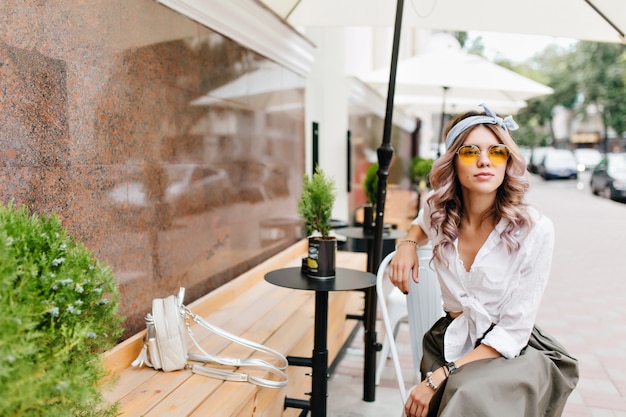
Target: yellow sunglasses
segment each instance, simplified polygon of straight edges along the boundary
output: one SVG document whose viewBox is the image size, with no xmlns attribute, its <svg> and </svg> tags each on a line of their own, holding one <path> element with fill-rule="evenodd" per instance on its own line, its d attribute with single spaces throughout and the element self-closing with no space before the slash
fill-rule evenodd
<svg viewBox="0 0 626 417">
<path fill-rule="evenodd" d="M 491 145 L 487 150 L 488 158 L 495 166 L 506 162 L 509 158 L 510 152 L 507 146 L 502 144 Z M 475 163 L 479 160 L 481 149 L 475 145 L 462 145 L 456 152 L 462 162 L 466 164 L 471 164 Z"/>
</svg>

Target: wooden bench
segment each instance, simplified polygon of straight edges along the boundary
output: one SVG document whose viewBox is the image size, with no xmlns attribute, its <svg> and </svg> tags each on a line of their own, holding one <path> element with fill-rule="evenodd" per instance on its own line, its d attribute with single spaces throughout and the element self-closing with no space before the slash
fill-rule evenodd
<svg viewBox="0 0 626 417">
<path fill-rule="evenodd" d="M 272 389 L 241 382 L 228 382 L 193 374 L 188 370 L 165 373 L 145 367 L 135 369 L 130 365 L 142 348 L 145 330 L 126 340 L 104 355 L 106 366 L 118 379 L 115 385 L 103 394 L 108 402 L 119 402 L 122 416 L 261 416 L 268 417 L 300 415 L 301 409 L 283 409 L 285 397 L 308 399 L 305 393 L 311 390 L 310 368 L 290 366 L 287 371 L 289 382 L 286 388 Z M 234 334 L 266 345 L 286 355 L 310 357 L 313 349 L 314 292 L 293 290 L 272 285 L 264 281 L 264 275 L 270 271 L 290 266 L 298 266 L 307 250 L 306 238 L 187 306 L 208 321 Z M 363 314 L 364 293 L 359 291 L 329 292 L 328 331 L 329 363 L 335 360 L 359 322 L 345 318 L 349 314 Z M 210 333 L 199 326 L 192 326 L 195 336 L 209 353 L 229 356 L 244 357 L 251 353 L 240 346 Z M 337 267 L 366 270 L 366 254 L 338 251 L 337 256 Z M 196 351 L 190 342 L 190 351 Z"/>
</svg>

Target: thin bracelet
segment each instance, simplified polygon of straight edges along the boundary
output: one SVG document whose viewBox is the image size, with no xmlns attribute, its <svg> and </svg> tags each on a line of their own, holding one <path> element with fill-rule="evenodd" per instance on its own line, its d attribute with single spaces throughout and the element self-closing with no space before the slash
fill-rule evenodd
<svg viewBox="0 0 626 417">
<path fill-rule="evenodd" d="M 416 246 L 414 247 L 418 247 L 418 243 L 416 241 L 412 240 L 400 240 L 396 245 L 395 249 L 397 250 L 400 246 L 410 244 Z"/>
<path fill-rule="evenodd" d="M 434 384 L 433 380 L 432 379 L 433 372 L 427 372 L 426 377 L 426 381 L 427 381 L 426 385 L 435 391 L 438 389 L 438 386 Z"/>
</svg>

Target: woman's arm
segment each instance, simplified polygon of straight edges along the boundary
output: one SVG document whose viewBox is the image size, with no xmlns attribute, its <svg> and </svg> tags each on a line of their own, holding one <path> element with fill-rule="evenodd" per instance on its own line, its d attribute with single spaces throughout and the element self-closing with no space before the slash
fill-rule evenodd
<svg viewBox="0 0 626 417">
<path fill-rule="evenodd" d="M 491 346 L 500 352 L 505 358 L 512 358 L 518 355 L 526 344 L 534 326 L 541 303 L 544 291 L 550 276 L 554 246 L 554 229 L 551 221 L 545 217 L 536 220 L 534 228 L 524 241 L 520 250 L 525 251 L 524 259 L 519 268 L 519 276 L 513 289 L 502 301 L 502 307 L 496 325 L 484 337 L 481 343 Z"/>
<path fill-rule="evenodd" d="M 484 344 L 479 344 L 476 348 L 454 362 L 454 365 L 458 368 L 474 361 L 495 358 L 503 356 L 499 352 L 492 347 Z M 448 375 L 448 370 L 442 367 L 434 371 L 432 377 L 434 382 L 439 386 Z"/>
<path fill-rule="evenodd" d="M 409 287 L 409 278 L 418 282 L 418 278 L 417 274 L 418 268 L 417 246 L 426 243 L 428 236 L 418 224 L 412 224 L 404 238 L 398 241 L 396 248 L 396 253 L 390 265 L 389 275 L 391 283 L 400 289 L 403 293 L 408 293 Z"/>
<path fill-rule="evenodd" d="M 447 366 L 436 369 L 419 384 L 414 387 L 409 396 L 405 405 L 405 412 L 408 417 L 418 416 L 422 417 L 427 415 L 430 402 L 434 394 L 436 388 L 440 386 L 449 375 L 449 371 Z M 483 359 L 496 358 L 501 356 L 498 351 L 487 345 L 481 344 L 473 350 L 453 363 L 458 368 L 466 364 L 474 361 Z"/>
</svg>

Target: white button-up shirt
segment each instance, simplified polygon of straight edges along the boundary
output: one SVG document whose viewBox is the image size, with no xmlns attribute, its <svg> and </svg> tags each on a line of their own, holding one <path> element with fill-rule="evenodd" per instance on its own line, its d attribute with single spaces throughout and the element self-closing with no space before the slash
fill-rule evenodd
<svg viewBox="0 0 626 417">
<path fill-rule="evenodd" d="M 463 312 L 448 327 L 444 336 L 444 353 L 446 361 L 454 361 L 473 350 L 478 340 L 484 336 L 481 343 L 491 346 L 506 358 L 516 357 L 527 344 L 533 327 L 550 271 L 554 244 L 554 230 L 552 221 L 533 208 L 529 208 L 534 223 L 528 235 L 523 239 L 519 250 L 509 254 L 500 236 L 509 221 L 501 219 L 478 252 L 468 272 L 458 254 L 458 238 L 454 243 L 454 247 L 443 255 L 450 265 L 434 260 L 433 264 L 440 285 L 444 310 L 450 312 Z M 418 224 L 429 237 L 434 247 L 441 239 L 430 226 L 430 207 L 426 204 L 412 224 Z M 493 324 L 493 329 L 485 334 Z"/>
</svg>

